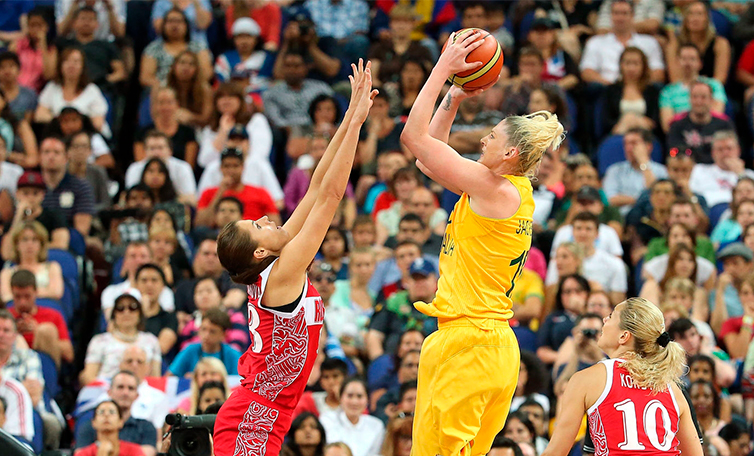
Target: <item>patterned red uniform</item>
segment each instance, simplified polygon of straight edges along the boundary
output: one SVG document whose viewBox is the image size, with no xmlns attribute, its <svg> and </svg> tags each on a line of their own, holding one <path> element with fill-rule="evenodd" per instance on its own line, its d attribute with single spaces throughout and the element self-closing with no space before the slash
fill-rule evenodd
<svg viewBox="0 0 754 456">
<path fill-rule="evenodd" d="M 681 453 L 678 449 L 679 441 L 676 435 L 679 427 L 680 414 L 677 402 L 670 386 L 664 391 L 654 395 L 650 390 L 635 385 L 627 370 L 619 365 L 624 360 L 613 359 L 602 361 L 607 369 L 607 378 L 605 388 L 598 400 L 588 411 L 589 427 L 595 450 L 595 456 L 632 456 L 677 455 Z"/>
<path fill-rule="evenodd" d="M 292 312 L 281 312 L 261 306 L 262 297 L 274 262 L 261 273 L 256 285 L 248 286 L 248 315 L 251 345 L 239 362 L 238 371 L 242 378 L 241 385 L 224 404 L 217 417 L 214 430 L 214 450 L 216 456 L 251 456 L 278 455 L 285 435 L 291 424 L 294 409 L 303 393 L 317 355 L 325 311 L 322 299 L 308 278 L 301 298 Z"/>
</svg>

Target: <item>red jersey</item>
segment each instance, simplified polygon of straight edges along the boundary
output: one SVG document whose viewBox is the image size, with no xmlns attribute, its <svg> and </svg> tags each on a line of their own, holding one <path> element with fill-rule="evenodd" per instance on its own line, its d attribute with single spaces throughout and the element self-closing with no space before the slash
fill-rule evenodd
<svg viewBox="0 0 754 456">
<path fill-rule="evenodd" d="M 243 386 L 274 404 L 276 408 L 293 410 L 303 393 L 318 352 L 320 335 L 323 324 L 325 308 L 321 297 L 307 277 L 303 292 L 295 309 L 291 312 L 280 312 L 274 309 L 263 307 L 261 302 L 270 273 L 275 263 L 274 261 L 260 275 L 256 284 L 247 287 L 249 296 L 248 307 L 248 316 L 251 345 L 239 361 L 238 371 L 242 378 L 241 382 Z"/>
<path fill-rule="evenodd" d="M 611 359 L 600 362 L 607 368 L 607 377 L 605 387 L 597 402 L 588 409 L 589 428 L 594 444 L 595 456 L 619 455 L 624 456 L 679 455 L 677 433 L 679 428 L 680 414 L 678 405 L 670 385 L 662 392 L 654 394 L 649 389 L 636 386 L 627 370 L 619 365 L 625 360 Z"/>
</svg>

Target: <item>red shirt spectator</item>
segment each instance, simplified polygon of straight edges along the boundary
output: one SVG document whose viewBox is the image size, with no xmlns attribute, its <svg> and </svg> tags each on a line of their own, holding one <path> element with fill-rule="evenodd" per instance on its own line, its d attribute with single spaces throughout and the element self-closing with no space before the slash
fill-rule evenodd
<svg viewBox="0 0 754 456">
<path fill-rule="evenodd" d="M 220 186 L 206 189 L 202 194 L 197 205 L 197 214 L 195 222 L 197 226 L 211 226 L 215 210 L 221 199 L 225 197 L 234 197 L 242 203 L 244 210 L 243 215 L 244 219 L 256 220 L 266 215 L 277 224 L 281 223 L 279 212 L 270 194 L 263 188 L 243 184 L 241 180 L 245 157 L 242 150 L 235 148 L 226 148 L 221 153 L 221 164 L 220 169 L 222 176 Z M 237 125 L 233 129 L 243 129 L 243 126 Z"/>
<path fill-rule="evenodd" d="M 373 209 L 372 214 L 373 219 L 377 220 L 376 219 L 378 213 L 383 210 L 389 209 L 392 205 L 397 199 L 390 191 L 385 191 L 376 198 Z"/>
<path fill-rule="evenodd" d="M 49 308 L 37 306 L 36 308 L 36 312 L 32 314 L 26 314 L 35 321 L 38 325 L 44 323 L 51 323 L 57 328 L 60 341 L 66 341 L 70 340 L 70 337 L 67 326 L 63 317 L 58 311 Z M 34 346 L 34 340 L 35 332 L 31 331 L 23 332 L 19 330 L 22 335 L 30 347 Z M 14 308 L 10 308 L 9 310 L 17 320 L 25 318 Z"/>
<path fill-rule="evenodd" d="M 226 190 L 223 194 L 223 197 L 230 196 L 235 197 L 243 203 L 244 209 L 243 218 L 246 219 L 256 220 L 266 215 L 279 213 L 272 198 L 269 194 L 266 189 L 259 187 L 244 185 L 241 191 Z M 206 190 L 202 193 L 197 205 L 197 209 L 208 208 L 220 187 L 214 187 Z"/>
</svg>

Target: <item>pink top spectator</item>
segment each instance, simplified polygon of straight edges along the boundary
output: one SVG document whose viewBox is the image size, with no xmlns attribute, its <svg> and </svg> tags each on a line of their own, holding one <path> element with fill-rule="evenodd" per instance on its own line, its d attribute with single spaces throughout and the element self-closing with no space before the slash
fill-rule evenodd
<svg viewBox="0 0 754 456">
<path fill-rule="evenodd" d="M 535 247 L 531 247 L 525 264 L 525 268 L 529 269 L 536 273 L 544 280 L 546 275 L 547 265 L 544 255 L 539 249 Z"/>
<path fill-rule="evenodd" d="M 20 70 L 18 80 L 19 84 L 39 92 L 44 86 L 45 81 L 43 75 L 43 55 L 41 50 L 32 47 L 28 37 L 23 37 L 17 41 L 16 52 L 19 58 L 20 64 Z"/>
</svg>

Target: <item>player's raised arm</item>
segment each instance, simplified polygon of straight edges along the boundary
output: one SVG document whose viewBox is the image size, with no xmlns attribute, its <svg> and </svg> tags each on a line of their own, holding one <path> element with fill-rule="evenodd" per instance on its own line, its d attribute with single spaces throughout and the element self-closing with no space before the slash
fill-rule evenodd
<svg viewBox="0 0 754 456">
<path fill-rule="evenodd" d="M 357 92 L 353 85 L 352 80 L 351 95 L 348 107 L 343 119 L 336 132 L 331 139 L 311 178 L 309 186 L 305 195 L 284 225 L 285 230 L 294 237 L 300 231 L 313 206 L 322 183 L 324 177 L 328 171 L 337 151 L 341 145 L 353 116 L 353 111 L 355 107 L 355 99 Z M 366 69 L 371 69 L 371 62 L 367 62 Z"/>
<path fill-rule="evenodd" d="M 372 89 L 371 66 L 368 62 L 365 68 L 360 59 L 358 67 L 354 66 L 354 76 L 350 77 L 355 94 L 353 98 L 353 106 L 348 106 L 352 113 L 341 143 L 334 154 L 327 173 L 323 176 L 321 185 L 311 209 L 298 234 L 294 236 L 281 252 L 280 259 L 273 270 L 271 278 L 278 285 L 285 285 L 289 280 L 291 286 L 297 286 L 297 282 L 303 280 L 301 275 L 305 271 L 318 250 L 322 242 L 346 190 L 348 179 L 352 170 L 356 149 L 361 128 L 366 119 L 377 91 Z M 296 291 L 300 293 L 300 286 Z"/>
<path fill-rule="evenodd" d="M 441 184 L 449 188 L 469 192 L 487 171 L 485 167 L 462 157 L 446 143 L 430 134 L 430 124 L 436 100 L 446 80 L 452 74 L 474 69 L 483 64 L 479 62 L 467 63 L 465 59 L 467 55 L 482 44 L 482 40 L 477 40 L 479 32 L 466 34 L 462 39 L 453 42 L 452 34 L 448 48 L 444 51 L 414 103 L 401 136 L 402 142 L 421 164 L 420 168 Z M 433 129 L 436 136 L 443 137 L 442 132 L 447 126 L 448 114 L 438 121 Z"/>
</svg>

